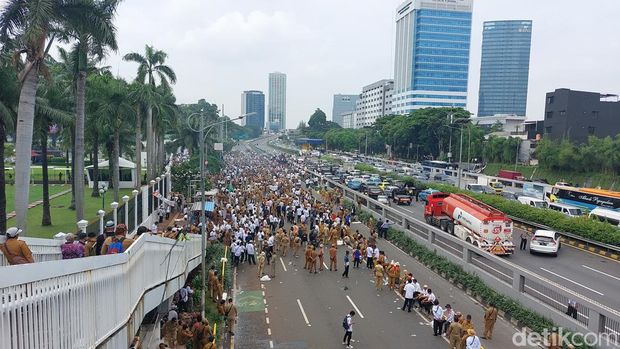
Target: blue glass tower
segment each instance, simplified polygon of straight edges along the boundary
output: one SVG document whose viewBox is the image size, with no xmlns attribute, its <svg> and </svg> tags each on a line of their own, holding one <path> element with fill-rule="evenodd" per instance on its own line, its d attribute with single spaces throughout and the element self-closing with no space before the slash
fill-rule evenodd
<svg viewBox="0 0 620 349">
<path fill-rule="evenodd" d="M 262 130 L 265 126 L 265 97 L 262 91 L 251 90 L 249 91 L 244 91 L 242 94 L 242 104 L 241 108 L 242 114 L 255 113 L 254 115 L 244 118 L 246 126 L 255 126 Z"/>
<path fill-rule="evenodd" d="M 492 21 L 484 22 L 483 31 L 482 51 L 479 94 L 478 117 L 489 116 L 497 114 L 515 114 L 519 116 L 526 116 L 526 111 L 531 39 L 532 20 L 508 20 L 506 21 Z"/>
<path fill-rule="evenodd" d="M 392 111 L 396 114 L 407 114 L 416 109 L 431 107 L 466 107 L 472 10 L 474 0 L 456 0 L 452 1 L 438 0 L 407 0 L 398 7 L 396 17 L 395 67 L 394 82 L 394 93 L 392 101 Z"/>
</svg>

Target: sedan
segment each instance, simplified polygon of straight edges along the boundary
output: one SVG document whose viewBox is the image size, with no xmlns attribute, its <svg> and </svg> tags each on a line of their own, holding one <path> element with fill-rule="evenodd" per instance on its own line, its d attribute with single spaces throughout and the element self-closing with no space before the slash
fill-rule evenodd
<svg viewBox="0 0 620 349">
<path fill-rule="evenodd" d="M 560 239 L 560 234 L 554 231 L 546 230 L 536 230 L 531 240 L 530 245 L 530 253 L 536 253 L 551 254 L 557 256 L 561 246 Z"/>
<path fill-rule="evenodd" d="M 427 189 L 420 191 L 418 196 L 420 200 L 425 201 L 428 195 L 430 195 L 436 192 L 439 192 L 439 190 L 435 190 L 435 189 L 430 188 L 428 189 Z"/>
</svg>

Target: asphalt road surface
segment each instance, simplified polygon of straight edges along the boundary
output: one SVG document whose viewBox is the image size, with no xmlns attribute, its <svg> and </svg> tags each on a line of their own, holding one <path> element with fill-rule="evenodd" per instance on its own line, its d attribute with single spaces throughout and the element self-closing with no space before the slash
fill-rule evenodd
<svg viewBox="0 0 620 349">
<path fill-rule="evenodd" d="M 317 274 L 311 274 L 303 268 L 303 255 L 296 259 L 290 255 L 276 259 L 276 276 L 273 280 L 262 283 L 260 290 L 264 292 L 264 307 L 268 310 L 260 309 L 245 318 L 241 314 L 236 339 L 236 348 L 277 348 L 281 349 L 330 348 L 342 348 L 342 338 L 344 334 L 341 324 L 343 318 L 350 310 L 355 310 L 357 314 L 354 318 L 352 345 L 357 348 L 392 348 L 403 347 L 440 348 L 448 345 L 444 338 L 433 336 L 429 318 L 418 311 L 408 313 L 401 310 L 403 299 L 385 286 L 383 291 L 376 291 L 371 271 L 363 267 L 350 270 L 348 279 L 342 277 L 343 266 L 342 262 L 346 247 L 340 246 L 338 259 L 339 267 L 337 272 L 325 269 Z M 481 334 L 484 310 L 480 304 L 429 270 L 385 240 L 379 240 L 379 247 L 386 252 L 389 260 L 399 261 L 402 267 L 413 273 L 419 281 L 432 287 L 443 307 L 449 302 L 456 311 L 472 315 L 476 330 Z M 493 340 L 483 342 L 484 348 L 515 348 L 511 338 L 517 330 L 501 318 L 496 325 Z M 256 267 L 242 264 L 237 273 L 238 285 L 247 284 L 249 279 L 257 278 Z M 258 327 L 254 322 L 258 321 L 255 315 L 264 313 L 265 319 Z M 365 230 L 365 225 L 353 224 L 352 229 Z M 253 291 L 239 288 L 236 292 L 243 295 Z M 240 338 L 242 334 L 246 336 L 251 335 L 254 339 Z M 248 326 L 250 331 L 244 330 Z"/>
</svg>

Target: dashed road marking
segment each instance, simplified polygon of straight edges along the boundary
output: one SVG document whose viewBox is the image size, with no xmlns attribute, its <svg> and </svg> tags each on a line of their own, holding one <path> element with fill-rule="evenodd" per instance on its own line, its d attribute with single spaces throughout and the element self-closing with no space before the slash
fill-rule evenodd
<svg viewBox="0 0 620 349">
<path fill-rule="evenodd" d="M 347 294 L 346 297 L 351 304 L 354 308 L 359 316 L 360 316 L 363 320 L 364 316 L 357 306 L 356 305 Z"/>
<path fill-rule="evenodd" d="M 281 263 L 284 271 L 287 272 L 287 269 L 283 260 L 280 256 L 279 258 Z"/>
<path fill-rule="evenodd" d="M 304 309 L 299 299 L 296 300 L 302 314 L 305 321 L 308 326 L 312 326 L 311 325 L 306 314 Z"/>
</svg>

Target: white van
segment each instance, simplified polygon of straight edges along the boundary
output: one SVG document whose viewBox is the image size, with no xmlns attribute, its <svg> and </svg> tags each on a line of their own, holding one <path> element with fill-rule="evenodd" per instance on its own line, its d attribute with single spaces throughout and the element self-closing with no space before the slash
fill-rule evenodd
<svg viewBox="0 0 620 349">
<path fill-rule="evenodd" d="M 620 227 L 620 212 L 612 210 L 597 207 L 597 208 L 593 209 L 589 214 L 589 218 L 595 219 L 604 222 L 611 224 L 617 227 Z"/>
<path fill-rule="evenodd" d="M 548 205 L 546 201 L 540 199 L 524 196 L 520 196 L 516 199 L 523 204 L 533 206 L 531 207 L 544 208 L 548 208 Z"/>
<path fill-rule="evenodd" d="M 583 215 L 583 212 L 581 208 L 574 206 L 559 203 L 553 202 L 549 204 L 549 209 L 551 209 L 562 213 L 570 217 L 578 217 Z"/>
</svg>

